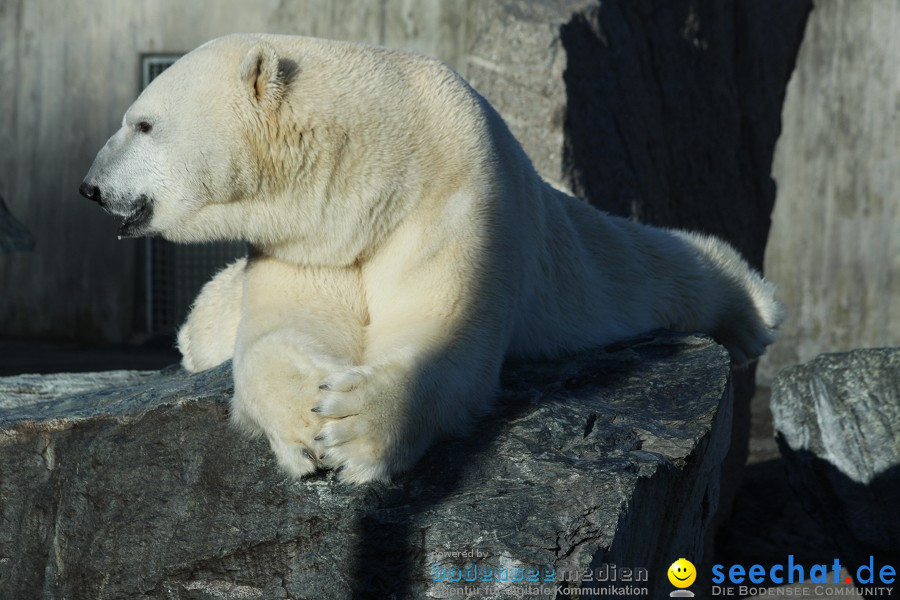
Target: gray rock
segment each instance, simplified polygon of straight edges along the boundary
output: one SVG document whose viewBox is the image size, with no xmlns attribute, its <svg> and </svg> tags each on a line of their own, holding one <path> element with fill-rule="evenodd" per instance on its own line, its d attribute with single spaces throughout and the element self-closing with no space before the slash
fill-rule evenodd
<svg viewBox="0 0 900 600">
<path fill-rule="evenodd" d="M 467 69 L 469 81 L 497 108 L 545 178 L 572 190 L 603 210 L 653 224 L 707 231 L 733 243 L 755 268 L 761 269 L 776 189 L 770 173 L 775 144 L 779 134 L 781 107 L 812 4 L 811 0 L 767 0 L 607 0 L 500 0 L 478 4 Z"/>
<path fill-rule="evenodd" d="M 542 176 L 557 185 L 566 186 L 563 167 L 564 130 L 567 102 L 567 91 L 563 80 L 568 58 L 561 41 L 561 28 L 570 20 L 596 4 L 593 0 L 561 0 L 553 2 L 527 0 L 523 2 L 500 0 L 495 2 L 483 2 L 475 4 L 475 26 L 466 65 L 469 82 L 500 112 Z"/>
<path fill-rule="evenodd" d="M 287 480 L 277 469 L 265 441 L 242 438 L 226 424 L 231 382 L 229 365 L 191 376 L 177 370 L 125 376 L 115 387 L 85 391 L 90 375 L 70 375 L 75 394 L 64 392 L 64 376 L 29 381 L 20 403 L 14 402 L 21 378 L 2 380 L 5 407 L 0 412 L 0 598 L 181 598 L 448 598 L 450 584 L 433 580 L 442 568 L 448 577 L 474 562 L 480 568 L 529 568 L 582 571 L 588 567 L 648 568 L 649 581 L 637 585 L 666 590 L 665 569 L 679 555 L 699 560 L 705 527 L 718 502 L 720 464 L 729 446 L 731 393 L 729 361 L 725 351 L 703 336 L 660 334 L 556 363 L 511 365 L 504 371 L 499 410 L 466 438 L 438 443 L 412 472 L 387 485 L 345 486 L 327 472 L 301 481 Z M 475 592 L 475 598 L 511 598 L 516 584 L 506 583 L 500 592 Z M 478 558 L 438 557 L 433 552 L 483 553 Z M 533 598 L 556 598 L 556 582 Z"/>
<path fill-rule="evenodd" d="M 781 370 L 772 387 L 771 408 L 778 439 L 791 481 L 811 510 L 827 518 L 828 530 L 841 544 L 854 546 L 860 553 L 883 551 L 897 553 L 900 549 L 900 512 L 897 507 L 900 496 L 900 348 L 856 350 L 840 354 L 825 354 L 806 364 Z"/>
<path fill-rule="evenodd" d="M 10 253 L 18 251 L 30 251 L 34 249 L 34 241 L 31 235 L 25 227 L 9 211 L 2 197 L 0 197 L 0 254 Z"/>
<path fill-rule="evenodd" d="M 154 376 L 154 372 L 146 371 L 126 371 L 120 370 L 86 373 L 26 374 L 0 378 L 0 409 L 28 409 L 35 412 L 42 410 L 57 412 L 65 406 L 65 397 L 81 395 L 87 392 L 128 385 Z"/>
</svg>

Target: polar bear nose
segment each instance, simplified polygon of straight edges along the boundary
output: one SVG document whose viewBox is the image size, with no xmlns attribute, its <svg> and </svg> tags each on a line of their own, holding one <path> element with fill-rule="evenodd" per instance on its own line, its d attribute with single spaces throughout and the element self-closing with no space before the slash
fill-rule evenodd
<svg viewBox="0 0 900 600">
<path fill-rule="evenodd" d="M 86 182 L 82 182 L 82 183 L 79 187 L 79 193 L 83 196 L 88 199 L 99 203 L 101 198 L 100 190 L 98 186 L 92 185 Z"/>
</svg>

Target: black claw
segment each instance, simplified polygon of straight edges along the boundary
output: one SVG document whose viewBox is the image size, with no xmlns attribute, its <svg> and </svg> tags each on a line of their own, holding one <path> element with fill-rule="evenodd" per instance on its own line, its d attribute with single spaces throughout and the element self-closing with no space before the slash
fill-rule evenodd
<svg viewBox="0 0 900 600">
<path fill-rule="evenodd" d="M 336 475 L 340 473 L 344 470 L 345 466 L 346 465 L 342 465 L 333 470 Z"/>
<path fill-rule="evenodd" d="M 316 406 L 311 409 L 311 412 L 315 413 L 319 413 L 323 410 L 322 409 L 320 406 Z"/>
<path fill-rule="evenodd" d="M 313 462 L 315 462 L 315 458 L 314 457 L 308 450 L 304 449 L 303 452 L 304 456 L 308 459 Z"/>
<path fill-rule="evenodd" d="M 321 454 L 320 456 L 319 454 L 319 460 L 324 460 L 325 458 L 325 454 Z"/>
<path fill-rule="evenodd" d="M 331 387 L 327 384 L 322 384 L 319 386 L 319 390 L 326 391 L 330 391 L 331 389 Z"/>
<path fill-rule="evenodd" d="M 325 439 L 325 435 L 324 434 L 320 434 L 315 437 L 314 438 L 315 441 L 321 441 Z"/>
</svg>

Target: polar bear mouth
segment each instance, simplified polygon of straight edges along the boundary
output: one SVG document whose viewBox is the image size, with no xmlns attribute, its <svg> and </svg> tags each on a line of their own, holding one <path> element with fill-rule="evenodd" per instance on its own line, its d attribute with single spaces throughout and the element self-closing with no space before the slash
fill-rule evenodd
<svg viewBox="0 0 900 600">
<path fill-rule="evenodd" d="M 119 237 L 140 237 L 144 232 L 152 217 L 153 213 L 152 203 L 147 197 L 142 195 L 137 200 L 135 209 L 124 218 L 120 225 L 118 232 Z"/>
</svg>

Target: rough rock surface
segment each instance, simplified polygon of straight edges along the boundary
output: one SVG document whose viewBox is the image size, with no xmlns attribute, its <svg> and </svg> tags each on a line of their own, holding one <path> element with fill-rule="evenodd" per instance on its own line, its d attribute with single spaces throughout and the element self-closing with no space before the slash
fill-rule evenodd
<svg viewBox="0 0 900 600">
<path fill-rule="evenodd" d="M 662 333 L 557 363 L 511 365 L 504 371 L 499 411 L 465 439 L 439 443 L 412 472 L 387 485 L 345 486 L 328 473 L 300 481 L 287 480 L 275 467 L 265 441 L 243 439 L 226 424 L 231 382 L 229 365 L 191 376 L 175 369 L 154 372 L 6 378 L 0 387 L 0 598 L 179 598 L 439 598 L 451 596 L 450 583 L 433 581 L 442 568 L 448 577 L 474 562 L 480 568 L 528 568 L 581 571 L 607 564 L 649 570 L 648 588 L 668 591 L 664 571 L 674 556 L 699 557 L 706 525 L 717 506 L 720 464 L 729 446 L 731 392 L 729 360 L 723 349 L 704 337 Z M 505 592 L 477 592 L 472 597 L 512 598 L 517 584 L 506 582 Z M 438 557 L 434 552 L 479 552 L 476 558 Z M 550 587 L 533 598 L 556 598 L 556 583 Z"/>
<path fill-rule="evenodd" d="M 775 144 L 779 134 L 781 107 L 812 3 L 808 0 L 607 0 L 502 0 L 478 4 L 467 70 L 469 80 L 503 115 L 544 177 L 570 189 L 604 210 L 653 224 L 707 231 L 732 242 L 755 267 L 761 268 L 776 188 L 770 173 Z"/>
<path fill-rule="evenodd" d="M 900 556 L 900 512 L 897 505 L 900 498 L 900 348 L 855 350 L 848 353 L 822 355 L 808 363 L 781 371 L 772 387 L 771 408 L 778 439 L 793 487 L 799 491 L 810 510 L 827 518 L 828 532 L 840 544 L 864 555 L 870 552 L 889 552 Z"/>
</svg>

